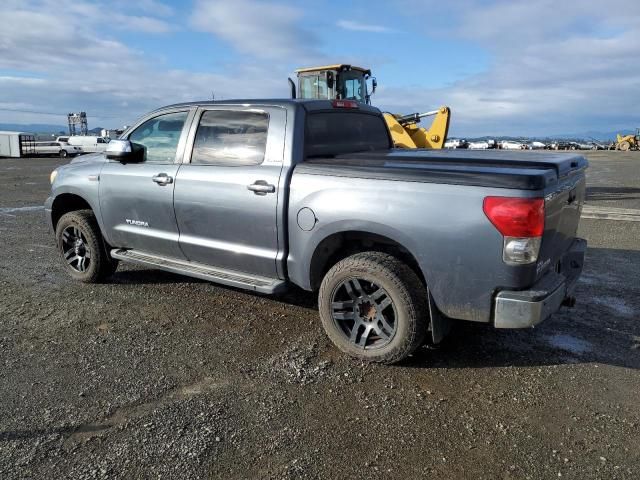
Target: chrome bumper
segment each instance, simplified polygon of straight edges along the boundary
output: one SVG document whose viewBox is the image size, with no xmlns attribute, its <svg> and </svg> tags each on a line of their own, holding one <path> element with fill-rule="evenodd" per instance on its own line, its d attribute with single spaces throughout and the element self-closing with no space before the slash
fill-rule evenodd
<svg viewBox="0 0 640 480">
<path fill-rule="evenodd" d="M 495 296 L 494 319 L 494 327 L 499 328 L 523 328 L 532 327 L 542 322 L 556 312 L 567 298 L 569 299 L 582 270 L 586 251 L 586 241 L 582 239 L 576 239 L 570 248 L 560 261 L 560 267 L 558 272 L 551 272 L 546 275 L 529 290 L 517 291 L 501 291 Z"/>
</svg>

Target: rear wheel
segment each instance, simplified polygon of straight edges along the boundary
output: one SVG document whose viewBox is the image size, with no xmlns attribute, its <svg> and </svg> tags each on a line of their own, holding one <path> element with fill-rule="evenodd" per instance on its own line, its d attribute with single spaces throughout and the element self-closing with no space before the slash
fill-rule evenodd
<svg viewBox="0 0 640 480">
<path fill-rule="evenodd" d="M 96 283 L 114 273 L 117 267 L 117 261 L 111 258 L 108 252 L 95 217 L 91 210 L 80 210 L 65 214 L 60 219 L 56 227 L 56 237 L 59 251 L 67 271 L 74 279 L 89 283 Z"/>
<path fill-rule="evenodd" d="M 415 272 L 393 256 L 377 252 L 364 252 L 349 257 L 335 264 L 324 277 L 319 294 L 319 306 L 322 323 L 327 335 L 340 350 L 361 360 L 386 363 L 398 362 L 413 353 L 423 342 L 426 334 L 428 313 L 427 292 Z"/>
</svg>

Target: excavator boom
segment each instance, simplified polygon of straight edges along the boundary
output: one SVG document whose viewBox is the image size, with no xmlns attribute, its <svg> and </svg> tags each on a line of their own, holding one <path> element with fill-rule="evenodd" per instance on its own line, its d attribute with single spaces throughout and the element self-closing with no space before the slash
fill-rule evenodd
<svg viewBox="0 0 640 480">
<path fill-rule="evenodd" d="M 448 133 L 451 112 L 449 107 L 444 106 L 435 111 L 423 113 L 415 113 L 407 115 L 395 115 L 388 113 L 384 113 L 384 117 L 390 132 L 395 147 L 402 148 L 415 148 L 438 149 L 443 149 Z M 435 117 L 431 125 L 428 129 L 418 126 L 423 117 L 433 116 Z"/>
</svg>

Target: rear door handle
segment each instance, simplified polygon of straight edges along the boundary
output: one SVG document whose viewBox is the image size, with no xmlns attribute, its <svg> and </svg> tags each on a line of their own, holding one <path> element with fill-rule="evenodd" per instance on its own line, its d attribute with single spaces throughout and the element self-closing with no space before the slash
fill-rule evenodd
<svg viewBox="0 0 640 480">
<path fill-rule="evenodd" d="M 161 186 L 165 186 L 165 185 L 173 183 L 173 177 L 169 176 L 165 173 L 160 173 L 152 177 L 152 181 L 156 183 Z"/>
<path fill-rule="evenodd" d="M 247 186 L 247 189 L 254 192 L 257 195 L 265 195 L 268 193 L 275 193 L 275 185 L 269 184 L 263 180 L 258 180 L 252 184 Z"/>
</svg>

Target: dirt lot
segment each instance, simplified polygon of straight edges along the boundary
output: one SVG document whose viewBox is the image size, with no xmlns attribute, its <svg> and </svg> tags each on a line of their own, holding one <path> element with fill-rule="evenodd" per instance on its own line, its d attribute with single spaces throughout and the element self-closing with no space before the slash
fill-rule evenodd
<svg viewBox="0 0 640 480">
<path fill-rule="evenodd" d="M 587 266 L 577 291 L 578 305 L 572 310 L 565 310 L 533 331 L 497 331 L 485 326 L 460 324 L 446 343 L 436 349 L 425 349 L 400 366 L 374 366 L 357 363 L 340 355 L 325 338 L 318 319 L 313 296 L 298 290 L 280 298 L 264 297 L 156 271 L 122 265 L 109 284 L 91 285 L 76 284 L 64 273 L 40 209 L 48 191 L 48 175 L 60 159 L 0 159 L 0 236 L 3 253 L 0 263 L 0 478 L 426 478 L 640 478 L 640 220 L 640 153 L 596 152 L 590 155 L 589 192 L 580 234 L 590 241 Z"/>
</svg>

